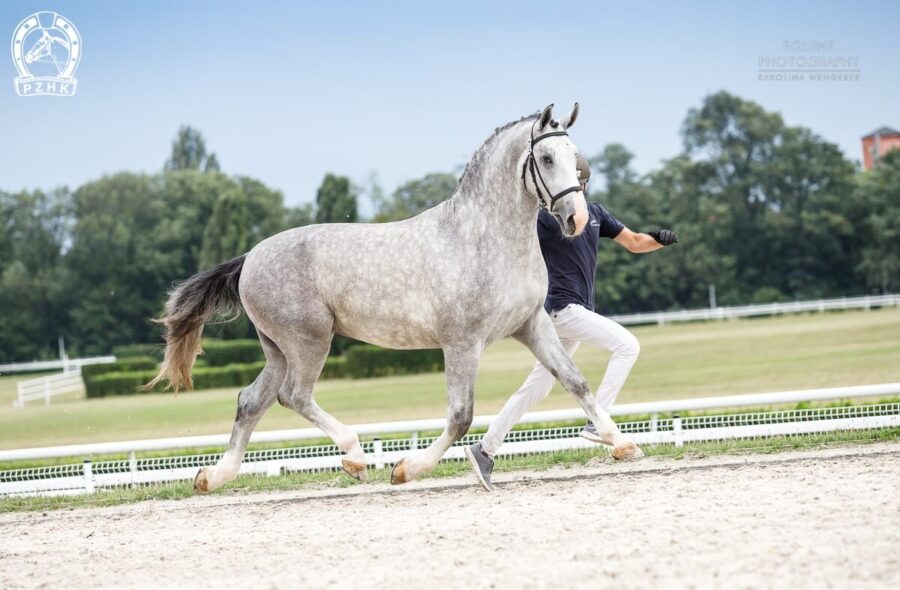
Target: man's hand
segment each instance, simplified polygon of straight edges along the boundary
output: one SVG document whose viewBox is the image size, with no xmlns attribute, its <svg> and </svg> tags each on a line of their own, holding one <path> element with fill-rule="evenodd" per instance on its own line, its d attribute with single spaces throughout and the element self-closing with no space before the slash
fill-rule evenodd
<svg viewBox="0 0 900 590">
<path fill-rule="evenodd" d="M 662 229 L 658 231 L 648 232 L 648 234 L 658 243 L 664 246 L 668 246 L 678 241 L 677 234 L 674 232 L 667 229 Z"/>
</svg>

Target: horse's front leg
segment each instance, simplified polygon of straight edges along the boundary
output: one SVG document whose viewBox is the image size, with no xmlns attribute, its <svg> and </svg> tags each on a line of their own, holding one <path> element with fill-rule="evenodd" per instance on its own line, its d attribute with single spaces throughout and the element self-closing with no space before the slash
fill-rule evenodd
<svg viewBox="0 0 900 590">
<path fill-rule="evenodd" d="M 474 387 L 479 360 L 484 348 L 482 343 L 460 346 L 444 347 L 445 369 L 448 397 L 447 425 L 441 435 L 426 449 L 412 454 L 398 462 L 392 470 L 391 484 L 401 484 L 413 480 L 434 468 L 447 450 L 467 432 L 473 419 L 474 396 Z"/>
<path fill-rule="evenodd" d="M 549 372 L 562 384 L 565 389 L 575 397 L 589 418 L 597 428 L 604 443 L 614 447 L 612 454 L 615 459 L 628 459 L 642 457 L 643 453 L 638 446 L 626 438 L 620 431 L 607 412 L 602 409 L 592 394 L 587 381 L 577 367 L 566 353 L 545 310 L 541 308 L 512 336 L 528 347 Z"/>
</svg>

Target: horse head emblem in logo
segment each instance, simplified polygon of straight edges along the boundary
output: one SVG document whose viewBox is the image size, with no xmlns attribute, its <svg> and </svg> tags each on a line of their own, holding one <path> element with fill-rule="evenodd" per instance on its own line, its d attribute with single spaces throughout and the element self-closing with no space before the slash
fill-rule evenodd
<svg viewBox="0 0 900 590">
<path fill-rule="evenodd" d="M 71 21 L 54 12 L 38 12 L 29 16 L 19 23 L 13 35 L 11 47 L 13 60 L 19 76 L 15 79 L 16 93 L 21 96 L 53 95 L 58 96 L 73 96 L 77 88 L 77 82 L 74 75 L 81 59 L 82 49 L 81 37 Z"/>
</svg>

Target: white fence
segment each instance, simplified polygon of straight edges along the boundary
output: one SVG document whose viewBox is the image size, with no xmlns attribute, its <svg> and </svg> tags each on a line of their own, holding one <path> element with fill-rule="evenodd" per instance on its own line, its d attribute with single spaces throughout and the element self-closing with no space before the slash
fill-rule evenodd
<svg viewBox="0 0 900 590">
<path fill-rule="evenodd" d="M 26 402 L 36 400 L 43 400 L 45 405 L 50 405 L 51 398 L 63 394 L 77 392 L 84 392 L 84 384 L 79 366 L 72 370 L 64 371 L 63 373 L 17 382 L 18 397 L 13 403 L 14 408 L 23 408 Z"/>
<path fill-rule="evenodd" d="M 720 320 L 731 318 L 752 317 L 811 312 L 823 312 L 833 310 L 867 309 L 882 307 L 893 307 L 900 306 L 900 294 L 888 294 L 884 295 L 804 301 L 759 304 L 742 306 L 707 308 L 688 310 L 652 312 L 609 316 L 613 320 L 624 325 L 632 325 L 656 323 L 662 325 L 667 323 L 689 321 Z"/>
<path fill-rule="evenodd" d="M 63 359 L 43 361 L 35 361 L 16 363 L 0 364 L 0 374 L 5 373 L 36 372 L 63 369 L 63 371 L 70 371 L 77 367 L 90 364 L 111 363 L 116 361 L 116 356 L 99 356 L 95 357 L 90 357 L 71 359 Z"/>
<path fill-rule="evenodd" d="M 660 414 L 734 407 L 761 407 L 802 402 L 900 395 L 900 382 L 875 385 L 618 405 L 612 409 L 612 416 L 645 416 L 649 418 L 620 423 L 620 428 L 640 444 L 683 444 L 687 442 L 829 432 L 843 430 L 900 427 L 900 404 L 896 402 L 827 408 L 755 412 L 706 416 L 660 418 Z M 0 451 L 0 461 L 22 461 L 66 457 L 85 457 L 84 463 L 0 471 L 0 495 L 43 494 L 83 494 L 101 488 L 189 480 L 193 478 L 198 468 L 215 462 L 220 454 L 190 455 L 137 459 L 136 452 L 226 446 L 229 435 L 219 435 L 92 444 Z M 420 433 L 441 430 L 445 424 L 444 419 L 433 419 L 354 426 L 358 434 L 377 438 L 362 443 L 372 465 L 378 467 L 393 464 L 411 451 L 429 444 L 434 438 L 422 437 Z M 334 445 L 301 446 L 248 452 L 241 469 L 242 473 L 275 475 L 288 471 L 311 471 L 339 469 L 341 453 Z M 513 431 L 500 451 L 505 455 L 522 454 L 595 447 L 578 436 L 581 425 Z M 250 441 L 256 443 L 322 440 L 324 435 L 317 428 L 255 432 Z M 585 420 L 580 408 L 526 414 L 520 422 L 528 424 Z M 478 435 L 466 437 L 446 454 L 447 459 L 462 459 L 462 445 L 471 443 Z M 90 456 L 128 453 L 128 459 L 92 463 Z M 486 427 L 495 416 L 478 416 L 473 422 L 474 427 Z M 409 438 L 381 440 L 378 435 L 409 433 Z"/>
</svg>

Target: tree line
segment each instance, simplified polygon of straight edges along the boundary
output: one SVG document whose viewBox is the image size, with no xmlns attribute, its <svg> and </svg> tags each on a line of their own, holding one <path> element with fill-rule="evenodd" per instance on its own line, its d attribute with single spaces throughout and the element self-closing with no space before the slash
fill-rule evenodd
<svg viewBox="0 0 900 590">
<path fill-rule="evenodd" d="M 684 118 L 681 152 L 648 174 L 638 175 L 631 166 L 632 154 L 622 144 L 610 144 L 591 160 L 595 175 L 589 198 L 600 202 L 636 232 L 668 227 L 678 232 L 681 241 L 673 248 L 638 257 L 608 243 L 601 245 L 596 285 L 597 307 L 603 314 L 706 306 L 709 284 L 715 284 L 720 305 L 895 291 L 900 284 L 900 150 L 888 154 L 874 171 L 862 173 L 833 145 L 806 128 L 788 126 L 778 114 L 765 111 L 761 106 L 721 91 L 708 97 Z M 0 192 L 0 360 L 22 360 L 55 356 L 58 336 L 64 336 L 71 355 L 106 353 L 115 345 L 159 340 L 159 328 L 148 320 L 159 314 L 166 291 L 174 281 L 246 251 L 262 239 L 287 228 L 316 223 L 359 221 L 358 203 L 362 190 L 345 177 L 327 173 L 312 204 L 286 207 L 281 193 L 250 177 L 226 175 L 198 131 L 184 126 L 175 137 L 170 156 L 158 174 L 117 173 L 71 190 Z M 371 221 L 381 222 L 407 218 L 441 202 L 456 190 L 457 176 L 440 172 L 409 181 L 388 195 L 374 182 L 366 191 L 376 210 Z M 211 327 L 212 336 L 243 337 L 253 333 L 245 320 Z"/>
</svg>

